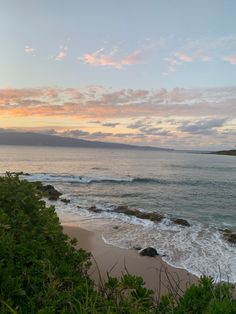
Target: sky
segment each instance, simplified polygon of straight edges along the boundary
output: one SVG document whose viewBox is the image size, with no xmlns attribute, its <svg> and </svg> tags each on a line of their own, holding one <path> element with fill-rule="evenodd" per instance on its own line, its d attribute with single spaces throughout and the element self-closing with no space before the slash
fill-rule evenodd
<svg viewBox="0 0 236 314">
<path fill-rule="evenodd" d="M 20 0 L 0 0 L 0 130 L 32 131 L 85 139 L 162 147 L 188 149 L 223 149 L 234 148 L 236 144 L 236 0 L 100 0 Z"/>
</svg>

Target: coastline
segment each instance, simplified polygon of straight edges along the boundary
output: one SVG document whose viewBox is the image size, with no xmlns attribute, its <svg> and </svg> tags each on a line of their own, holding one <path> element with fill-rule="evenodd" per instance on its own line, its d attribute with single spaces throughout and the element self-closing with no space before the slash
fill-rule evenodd
<svg viewBox="0 0 236 314">
<path fill-rule="evenodd" d="M 80 226 L 67 224 L 62 224 L 65 234 L 72 238 L 76 238 L 78 241 L 77 247 L 84 249 L 92 254 L 92 265 L 89 270 L 89 275 L 95 282 L 97 286 L 102 286 L 109 276 L 116 277 L 120 277 L 127 272 L 132 275 L 141 276 L 144 280 L 146 287 L 153 290 L 157 298 L 171 291 L 175 296 L 180 295 L 191 285 L 198 282 L 198 278 L 192 274 L 183 269 L 175 268 L 169 265 L 162 260 L 160 256 L 152 257 L 140 256 L 136 250 L 124 249 L 106 244 L 102 239 L 102 235 L 82 228 Z"/>
</svg>

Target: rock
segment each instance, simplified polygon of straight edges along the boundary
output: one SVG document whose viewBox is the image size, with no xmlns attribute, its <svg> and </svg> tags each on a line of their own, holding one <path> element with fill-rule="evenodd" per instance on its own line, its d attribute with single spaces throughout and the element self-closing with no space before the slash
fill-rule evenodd
<svg viewBox="0 0 236 314">
<path fill-rule="evenodd" d="M 25 173 L 22 171 L 18 172 L 11 172 L 11 174 L 19 176 L 22 175 L 26 176 L 30 176 L 30 174 L 29 173 Z"/>
<path fill-rule="evenodd" d="M 228 242 L 232 244 L 236 244 L 236 234 L 232 233 L 233 234 L 227 234 L 227 237 L 226 234 L 224 238 L 228 241 Z"/>
<path fill-rule="evenodd" d="M 47 196 L 49 200 L 55 201 L 59 199 L 59 197 L 63 194 L 61 193 L 55 189 L 52 185 L 45 185 L 45 186 L 41 184 L 37 184 L 37 189 L 42 192 Z"/>
<path fill-rule="evenodd" d="M 188 226 L 189 228 L 190 225 L 188 221 L 184 219 L 178 218 L 177 219 L 173 219 L 172 221 L 175 225 L 176 224 L 184 226 Z"/>
<path fill-rule="evenodd" d="M 66 204 L 70 203 L 70 200 L 68 199 L 63 198 L 61 199 L 60 200 L 60 201 Z"/>
<path fill-rule="evenodd" d="M 113 229 L 117 230 L 118 228 L 119 230 L 119 226 L 113 226 Z"/>
<path fill-rule="evenodd" d="M 97 206 L 90 206 L 92 207 L 88 208 L 88 210 L 93 212 L 98 213 L 102 212 L 102 210 L 97 208 L 95 207 Z"/>
<path fill-rule="evenodd" d="M 129 211 L 129 207 L 126 205 L 123 205 L 119 206 L 114 210 L 119 213 L 120 212 L 121 213 L 125 213 L 128 209 Z"/>
<path fill-rule="evenodd" d="M 150 219 L 152 221 L 158 221 L 158 222 L 162 220 L 164 217 L 163 215 L 156 213 L 149 213 L 149 218 L 147 219 Z"/>
<path fill-rule="evenodd" d="M 133 249 L 138 251 L 142 250 L 142 247 L 137 245 L 138 246 L 133 246 Z"/>
<path fill-rule="evenodd" d="M 233 232 L 231 230 L 226 228 L 227 229 L 220 229 L 218 230 L 224 233 L 227 233 L 228 234 Z"/>
<path fill-rule="evenodd" d="M 232 231 L 228 229 L 219 229 L 223 234 L 224 239 L 231 244 L 236 244 L 236 233 L 235 233 Z"/>
<path fill-rule="evenodd" d="M 145 256 L 154 257 L 159 255 L 156 250 L 156 249 L 151 247 L 147 247 L 147 248 L 141 250 L 139 253 L 141 256 Z"/>
<path fill-rule="evenodd" d="M 113 210 L 118 213 L 122 213 L 130 216 L 134 216 L 141 219 L 147 219 L 149 220 L 158 222 L 162 220 L 164 217 L 158 213 L 142 212 L 136 209 L 132 209 L 130 208 L 126 205 L 121 205 L 123 206 L 119 206 Z"/>
</svg>

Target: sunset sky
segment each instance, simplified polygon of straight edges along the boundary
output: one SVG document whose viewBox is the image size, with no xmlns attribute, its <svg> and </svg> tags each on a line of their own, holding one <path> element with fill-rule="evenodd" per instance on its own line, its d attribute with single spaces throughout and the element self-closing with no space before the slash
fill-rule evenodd
<svg viewBox="0 0 236 314">
<path fill-rule="evenodd" d="M 0 0 L 0 130 L 27 130 L 93 140 L 150 145 L 162 147 L 190 149 L 210 149 L 233 148 L 236 144 L 236 0 L 83 0 Z"/>
</svg>

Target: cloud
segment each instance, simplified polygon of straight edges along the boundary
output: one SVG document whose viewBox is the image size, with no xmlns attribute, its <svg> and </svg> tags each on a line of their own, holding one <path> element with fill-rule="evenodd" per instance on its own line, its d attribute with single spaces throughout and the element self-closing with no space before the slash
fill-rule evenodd
<svg viewBox="0 0 236 314">
<path fill-rule="evenodd" d="M 184 62 L 189 62 L 187 63 L 192 62 L 193 62 L 193 57 L 190 56 L 182 52 L 176 52 L 175 55 L 178 59 Z"/>
<path fill-rule="evenodd" d="M 100 48 L 100 49 L 96 51 L 93 53 L 88 53 L 83 56 L 82 59 L 84 63 L 93 66 L 111 67 L 119 70 L 123 68 L 128 65 L 131 65 L 136 64 L 142 61 L 143 59 L 143 52 L 140 50 L 136 50 L 131 53 L 126 55 L 122 57 L 119 57 L 118 54 L 119 50 L 116 48 L 114 48 L 110 51 L 106 52 L 105 48 Z"/>
<path fill-rule="evenodd" d="M 177 128 L 181 131 L 183 132 L 186 132 L 194 134 L 209 134 L 215 132 L 216 132 L 217 128 L 221 127 L 227 122 L 228 118 L 220 118 L 216 119 L 210 119 L 195 121 L 194 123 L 190 122 L 185 123 L 187 124 L 183 124 Z"/>
<path fill-rule="evenodd" d="M 93 86 L 91 91 L 91 87 L 83 88 L 40 88 L 18 89 L 0 89 L 0 119 L 4 126 L 25 125 L 30 125 L 34 128 L 44 125 L 47 133 L 54 134 L 53 128 L 58 125 L 57 133 L 64 136 L 91 139 L 99 139 L 109 141 L 117 141 L 129 143 L 159 145 L 170 147 L 189 147 L 206 146 L 223 143 L 231 143 L 235 146 L 236 118 L 236 87 L 199 89 L 192 89 L 176 88 L 171 90 L 163 89 L 152 90 L 130 89 L 122 89 L 113 91 L 110 89 Z M 73 126 L 80 125 L 78 129 Z"/>
<path fill-rule="evenodd" d="M 60 46 L 59 52 L 58 53 L 55 57 L 55 60 L 58 61 L 62 61 L 66 58 L 67 54 L 68 48 L 67 46 Z"/>
<path fill-rule="evenodd" d="M 144 126 L 144 122 L 140 120 L 137 121 L 136 121 L 133 123 L 128 125 L 127 128 L 134 129 L 138 129 Z"/>
<path fill-rule="evenodd" d="M 225 57 L 222 59 L 228 62 L 233 65 L 236 65 L 236 55 L 233 55 Z"/>
<path fill-rule="evenodd" d="M 184 64 L 188 63 L 197 62 L 204 62 L 206 63 L 214 61 L 215 62 L 220 62 L 223 60 L 228 62 L 231 64 L 236 64 L 236 58 L 235 54 L 236 48 L 236 34 L 231 34 L 233 35 L 214 37 L 201 37 L 193 39 L 185 39 L 179 40 L 179 45 L 169 53 L 170 54 L 163 59 L 167 62 L 167 69 L 161 74 L 168 75 L 177 71 L 178 68 Z M 170 46 L 170 41 L 167 45 Z"/>
<path fill-rule="evenodd" d="M 121 123 L 116 122 L 112 123 L 111 122 L 107 122 L 102 124 L 103 126 L 115 128 L 116 126 L 120 124 Z"/>
<path fill-rule="evenodd" d="M 164 89 L 158 90 L 141 90 L 123 89 L 108 93 L 99 88 L 97 93 L 93 97 L 87 93 L 87 89 L 78 89 L 79 99 L 75 98 L 75 91 L 70 92 L 66 89 L 59 89 L 51 91 L 47 88 L 37 89 L 0 89 L 0 112 L 15 116 L 28 116 L 32 115 L 41 116 L 58 116 L 71 117 L 75 119 L 83 118 L 104 123 L 105 120 L 111 120 L 105 123 L 117 123 L 119 118 L 169 117 L 180 117 L 225 116 L 236 116 L 236 110 L 235 104 L 236 100 L 236 87 L 231 88 L 193 89 L 174 89 L 168 91 Z M 112 121 L 111 119 L 116 119 L 116 121 Z"/>
<path fill-rule="evenodd" d="M 75 138 L 86 137 L 90 135 L 90 133 L 89 132 L 77 129 L 75 130 L 71 129 L 73 130 L 68 130 L 57 134 L 61 135 Z"/>
<path fill-rule="evenodd" d="M 27 54 L 35 56 L 36 52 L 36 49 L 30 46 L 26 45 L 24 48 L 24 50 Z"/>
<path fill-rule="evenodd" d="M 157 121 L 149 118 L 145 118 L 141 120 L 137 120 L 131 124 L 128 124 L 127 127 L 128 128 L 135 130 L 138 130 L 139 134 L 141 134 L 147 136 L 151 135 L 152 136 L 168 136 L 172 133 L 170 131 L 160 126 L 156 126 L 158 122 L 161 124 L 161 121 Z"/>
</svg>

